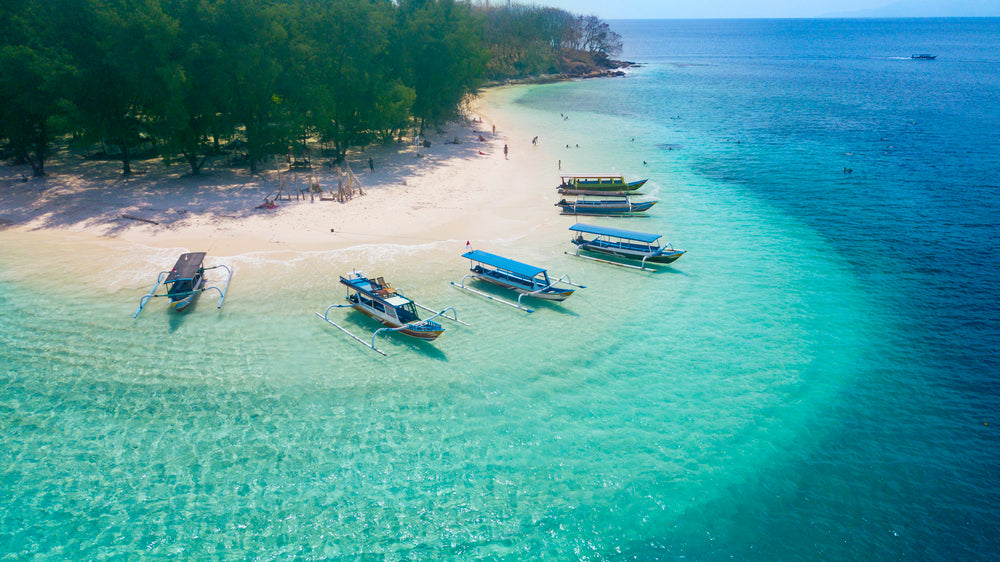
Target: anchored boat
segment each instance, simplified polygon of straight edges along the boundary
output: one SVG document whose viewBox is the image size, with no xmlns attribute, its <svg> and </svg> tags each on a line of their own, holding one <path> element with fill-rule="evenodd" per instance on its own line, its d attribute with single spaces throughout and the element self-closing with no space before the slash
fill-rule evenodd
<svg viewBox="0 0 1000 562">
<path fill-rule="evenodd" d="M 586 259 L 645 270 L 652 270 L 646 267 L 646 263 L 669 264 L 681 257 L 686 251 L 673 249 L 672 245 L 661 246 L 658 241 L 662 236 L 658 234 L 645 233 L 578 223 L 570 227 L 570 230 L 577 233 L 571 240 L 577 247 L 575 255 Z M 580 255 L 580 250 L 641 262 L 640 266 L 626 264 Z M 585 234 L 594 235 L 586 238 Z"/>
<path fill-rule="evenodd" d="M 178 311 L 188 307 L 203 291 L 214 290 L 220 294 L 217 308 L 221 308 L 224 302 L 225 294 L 232 276 L 232 269 L 224 264 L 205 268 L 203 264 L 206 253 L 202 252 L 182 254 L 171 270 L 160 272 L 156 282 L 148 294 L 141 298 L 139 308 L 132 317 L 136 319 L 150 299 L 160 297 L 165 297 L 169 299 L 171 308 Z M 217 268 L 223 268 L 227 273 L 225 284 L 221 289 L 215 286 L 206 286 L 205 272 Z M 161 284 L 168 288 L 165 294 L 154 294 Z"/>
<path fill-rule="evenodd" d="M 626 182 L 623 176 L 619 175 L 587 175 L 581 176 L 573 175 L 571 176 L 561 176 L 560 190 L 575 190 L 609 192 L 628 192 L 637 190 L 647 182 L 647 178 L 632 182 Z"/>
<path fill-rule="evenodd" d="M 521 305 L 521 300 L 525 295 L 547 300 L 562 301 L 573 294 L 575 290 L 555 286 L 558 282 L 581 288 L 586 287 L 571 282 L 567 274 L 554 281 L 550 279 L 545 269 L 523 263 L 483 251 L 475 250 L 461 255 L 471 261 L 470 274 L 465 275 L 460 284 L 450 282 L 453 286 L 528 312 L 534 311 Z M 471 277 L 520 293 L 516 304 L 481 292 L 466 286 L 465 281 Z"/>
<path fill-rule="evenodd" d="M 445 318 L 466 325 L 467 324 L 458 320 L 456 311 L 450 307 L 440 311 L 435 311 L 407 298 L 403 293 L 386 282 L 383 277 L 368 277 L 356 271 L 340 278 L 340 283 L 347 287 L 347 304 L 331 304 L 322 315 L 317 311 L 316 315 L 347 334 L 357 341 L 384 355 L 386 354 L 375 346 L 375 339 L 380 332 L 387 331 L 399 332 L 408 336 L 427 341 L 433 341 L 444 332 L 446 328 L 433 320 L 439 317 Z M 332 308 L 352 308 L 382 323 L 386 327 L 375 330 L 370 344 L 328 318 L 329 313 Z M 434 316 L 424 320 L 419 319 L 417 308 L 433 312 Z M 453 312 L 452 318 L 444 314 L 448 310 Z"/>
<path fill-rule="evenodd" d="M 602 199 L 594 200 L 578 199 L 571 201 L 564 198 L 554 205 L 561 208 L 561 214 L 570 215 L 615 216 L 625 216 L 642 215 L 654 205 L 657 201 L 633 202 L 627 195 L 614 199 Z"/>
</svg>

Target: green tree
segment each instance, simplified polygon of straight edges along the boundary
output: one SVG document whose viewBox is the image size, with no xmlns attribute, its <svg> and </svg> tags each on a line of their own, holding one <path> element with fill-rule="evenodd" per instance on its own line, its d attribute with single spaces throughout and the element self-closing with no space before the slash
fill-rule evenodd
<svg viewBox="0 0 1000 562">
<path fill-rule="evenodd" d="M 395 57 L 402 64 L 400 74 L 415 93 L 412 114 L 421 121 L 421 131 L 427 123 L 437 124 L 455 116 L 464 97 L 474 93 L 481 85 L 489 53 L 482 46 L 480 28 L 481 20 L 477 18 L 468 4 L 457 3 L 453 0 L 401 0 L 399 4 L 399 37 L 395 45 Z"/>
<path fill-rule="evenodd" d="M 335 160 L 342 161 L 349 147 L 371 142 L 381 130 L 399 128 L 408 117 L 408 110 L 413 96 L 392 77 L 386 54 L 390 39 L 390 27 L 393 22 L 391 4 L 380 0 L 328 0 L 319 2 L 305 0 L 296 19 L 299 25 L 292 40 L 294 88 L 291 95 L 303 132 L 317 132 L 324 143 L 333 143 L 335 150 Z"/>
<path fill-rule="evenodd" d="M 177 49 L 170 56 L 163 73 L 166 86 L 166 94 L 161 100 L 162 104 L 155 108 L 156 119 L 154 131 L 163 144 L 164 156 L 179 155 L 190 166 L 192 175 L 199 175 L 208 156 L 219 151 L 220 138 L 231 134 L 233 126 L 231 117 L 221 97 L 225 87 L 223 80 L 228 58 L 218 39 L 221 28 L 228 24 L 221 18 L 215 2 L 204 0 L 170 0 L 164 4 L 171 17 L 179 23 Z"/>
<path fill-rule="evenodd" d="M 176 49 L 178 24 L 164 12 L 158 0 L 90 0 L 89 21 L 78 22 L 81 30 L 74 47 L 74 54 L 79 62 L 80 72 L 75 98 L 80 111 L 80 122 L 92 140 L 100 141 L 120 152 L 123 175 L 130 175 L 133 153 L 138 147 L 154 143 L 150 133 L 156 110 L 164 106 L 170 80 L 176 69 L 170 58 Z"/>
<path fill-rule="evenodd" d="M 222 79 L 219 83 L 221 103 L 244 139 L 251 172 L 256 174 L 259 164 L 268 156 L 286 151 L 295 135 L 289 119 L 288 90 L 288 67 L 290 60 L 287 25 L 290 15 L 289 3 L 271 2 L 264 0 L 222 0 L 218 6 L 219 25 L 217 38 L 226 59 L 221 70 Z"/>
<path fill-rule="evenodd" d="M 64 92 L 64 86 L 74 73 L 69 55 L 59 40 L 60 28 L 75 8 L 71 3 L 60 0 L 49 3 L 17 2 L 5 3 L 0 9 L 0 83 L 0 138 L 5 138 L 19 162 L 26 162 L 31 166 L 33 177 L 45 176 L 45 163 L 50 155 L 53 139 L 65 131 L 71 105 Z"/>
</svg>

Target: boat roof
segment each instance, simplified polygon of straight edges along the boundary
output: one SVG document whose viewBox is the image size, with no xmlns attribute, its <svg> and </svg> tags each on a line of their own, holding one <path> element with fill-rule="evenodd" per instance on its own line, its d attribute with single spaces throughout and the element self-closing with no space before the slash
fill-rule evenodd
<svg viewBox="0 0 1000 562">
<path fill-rule="evenodd" d="M 599 235 L 616 237 L 648 243 L 654 242 L 662 236 L 658 234 L 646 233 L 621 229 L 579 223 L 570 227 L 571 231 L 581 232 Z"/>
<path fill-rule="evenodd" d="M 391 306 L 396 307 L 402 306 L 412 302 L 408 299 L 397 295 L 384 299 L 384 301 Z"/>
<path fill-rule="evenodd" d="M 197 252 L 195 253 L 185 253 L 180 256 L 164 282 L 169 284 L 177 281 L 193 279 L 195 275 L 201 267 L 206 253 L 204 252 Z"/>
<path fill-rule="evenodd" d="M 473 250 L 462 255 L 462 257 L 490 266 L 505 270 L 528 278 L 532 278 L 540 274 L 545 272 L 545 269 L 523 263 L 486 252 L 477 250 Z"/>
</svg>

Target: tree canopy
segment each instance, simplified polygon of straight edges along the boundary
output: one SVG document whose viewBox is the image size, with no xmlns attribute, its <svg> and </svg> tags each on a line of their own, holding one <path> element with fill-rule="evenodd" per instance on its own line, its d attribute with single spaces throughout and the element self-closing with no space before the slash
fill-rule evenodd
<svg viewBox="0 0 1000 562">
<path fill-rule="evenodd" d="M 268 156 L 301 150 L 305 138 L 318 138 L 340 161 L 351 147 L 392 139 L 409 126 L 433 126 L 456 117 L 463 100 L 487 82 L 561 71 L 568 51 L 585 52 L 598 61 L 620 51 L 621 39 L 596 17 L 578 17 L 558 9 L 443 0 L 8 0 L 0 4 L 0 134 L 7 158 L 32 165 L 34 175 L 43 175 L 53 140 L 70 132 L 81 143 L 99 146 L 122 160 L 123 173 L 131 174 L 131 160 L 139 153 L 155 152 L 169 161 L 183 161 L 198 175 L 207 157 L 238 145 L 252 171 Z"/>
</svg>

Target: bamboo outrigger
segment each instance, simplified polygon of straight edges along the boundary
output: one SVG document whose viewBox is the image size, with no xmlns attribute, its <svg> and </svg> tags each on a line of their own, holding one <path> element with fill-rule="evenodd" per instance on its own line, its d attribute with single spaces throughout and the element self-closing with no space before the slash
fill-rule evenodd
<svg viewBox="0 0 1000 562">
<path fill-rule="evenodd" d="M 132 317 L 136 319 L 150 299 L 160 297 L 166 297 L 170 299 L 170 306 L 175 310 L 182 310 L 192 303 L 204 291 L 215 290 L 220 296 L 217 307 L 221 310 L 232 275 L 232 269 L 224 264 L 205 268 L 203 263 L 206 253 L 202 252 L 182 254 L 171 270 L 160 272 L 156 282 L 150 292 L 141 298 L 139 307 Z M 223 288 L 213 286 L 205 286 L 205 271 L 222 268 L 228 273 Z M 163 294 L 154 294 L 161 284 L 168 287 L 167 292 Z"/>
</svg>

